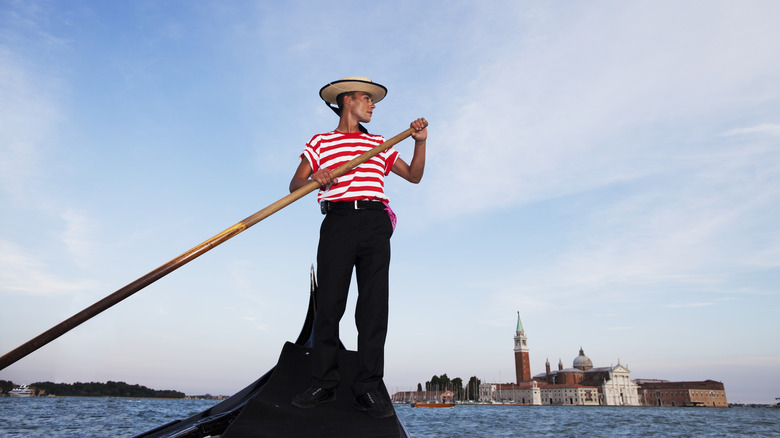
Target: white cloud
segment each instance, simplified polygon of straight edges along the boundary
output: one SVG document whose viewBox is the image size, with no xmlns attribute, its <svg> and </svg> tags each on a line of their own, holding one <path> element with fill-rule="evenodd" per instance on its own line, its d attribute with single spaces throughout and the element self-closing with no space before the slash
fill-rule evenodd
<svg viewBox="0 0 780 438">
<path fill-rule="evenodd" d="M 0 266 L 4 267 L 0 273 L 0 295 L 18 294 L 46 296 L 59 295 L 69 295 L 75 292 L 82 292 L 86 290 L 94 290 L 97 282 L 89 280 L 65 279 L 51 273 L 49 268 L 45 263 L 26 253 L 22 249 L 7 241 L 0 239 Z"/>
<path fill-rule="evenodd" d="M 687 308 L 692 308 L 707 307 L 715 305 L 711 302 L 697 302 L 695 303 L 677 303 L 669 304 L 665 307 L 674 309 Z"/>
<path fill-rule="evenodd" d="M 682 159 L 674 166 L 681 170 L 663 178 L 657 177 L 578 199 L 571 210 L 577 212 L 576 222 L 553 225 L 570 240 L 562 246 L 550 246 L 551 255 L 537 261 L 520 262 L 515 273 L 497 281 L 495 289 L 503 291 L 500 301 L 524 308 L 529 304 L 520 301 L 524 297 L 541 296 L 552 302 L 575 302 L 582 305 L 595 299 L 648 301 L 653 302 L 673 291 L 678 295 L 670 307 L 679 308 L 716 304 L 696 296 L 702 289 L 726 296 L 742 293 L 734 287 L 735 279 L 747 273 L 777 268 L 780 240 L 775 218 L 780 211 L 780 152 L 743 143 L 714 146 L 711 154 L 700 153 L 695 159 Z M 753 285 L 750 293 L 768 293 L 759 285 Z"/>
<path fill-rule="evenodd" d="M 94 235 L 96 225 L 92 219 L 87 215 L 85 211 L 71 208 L 66 210 L 60 214 L 60 218 L 65 221 L 66 226 L 62 236 L 62 239 L 72 259 L 78 264 L 83 266 L 94 256 L 97 245 L 95 244 Z"/>
<path fill-rule="evenodd" d="M 463 88 L 452 122 L 432 131 L 430 154 L 430 164 L 438 170 L 427 182 L 437 215 L 451 221 L 453 216 L 439 211 L 478 212 L 501 210 L 513 214 L 513 206 L 575 194 L 555 205 L 571 202 L 576 216 L 550 226 L 569 238 L 563 246 L 549 246 L 552 255 L 529 265 L 520 263 L 517 271 L 493 282 L 500 305 L 528 306 L 527 296 L 542 296 L 551 303 L 578 296 L 584 301 L 600 298 L 644 300 L 673 290 L 692 295 L 701 288 L 728 293 L 727 281 L 740 273 L 777 266 L 780 243 L 773 219 L 780 211 L 780 150 L 750 137 L 738 138 L 735 134 L 776 133 L 778 125 L 750 122 L 765 119 L 762 105 L 780 96 L 780 82 L 767 80 L 780 72 L 780 53 L 771 49 L 775 13 L 724 3 L 705 8 L 684 5 L 670 8 L 625 2 L 618 7 L 581 10 L 561 18 L 551 17 L 534 27 L 532 43 L 506 35 L 506 43 L 485 47 L 474 81 Z M 751 127 L 724 132 L 722 127 L 740 123 Z M 686 297 L 681 302 L 703 303 L 698 298 Z M 506 227 L 515 227 L 507 217 Z"/>
<path fill-rule="evenodd" d="M 729 130 L 721 135 L 730 136 L 752 134 L 760 134 L 764 133 L 775 136 L 780 136 L 780 124 L 760 124 L 758 125 L 744 128 L 740 128 Z"/>
<path fill-rule="evenodd" d="M 44 145 L 61 118 L 58 108 L 50 96 L 53 81 L 48 78 L 32 73 L 25 68 L 18 55 L 0 44 L 0 121 L 0 189 L 10 193 L 17 201 L 24 201 L 34 192 L 36 183 L 46 174 L 40 167 L 40 160 L 44 150 Z"/>
<path fill-rule="evenodd" d="M 505 35 L 506 42 L 495 47 L 484 47 L 479 70 L 472 83 L 460 90 L 462 102 L 452 122 L 441 127 L 437 142 L 447 146 L 439 150 L 431 148 L 432 161 L 447 172 L 436 176 L 431 196 L 442 209 L 457 204 L 474 210 L 565 195 L 666 171 L 669 155 L 679 155 L 697 135 L 699 118 L 721 111 L 745 107 L 780 96 L 780 85 L 767 82 L 770 72 L 780 70 L 780 57 L 762 32 L 774 27 L 771 15 L 745 13 L 741 6 L 724 3 L 711 8 L 686 7 L 666 8 L 626 2 L 617 8 L 584 9 L 536 28 L 534 44 Z"/>
</svg>

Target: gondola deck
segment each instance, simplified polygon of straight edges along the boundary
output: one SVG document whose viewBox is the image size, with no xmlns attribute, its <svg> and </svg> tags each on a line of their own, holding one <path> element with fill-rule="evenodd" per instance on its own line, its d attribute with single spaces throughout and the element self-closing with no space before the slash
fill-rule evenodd
<svg viewBox="0 0 780 438">
<path fill-rule="evenodd" d="M 244 408 L 241 413 L 223 434 L 223 438 L 254 437 L 292 437 L 311 438 L 316 437 L 371 438 L 393 438 L 405 436 L 403 427 L 395 416 L 383 419 L 375 419 L 353 407 L 354 398 L 348 384 L 342 384 L 337 391 L 337 400 L 311 409 L 302 409 L 291 406 L 290 402 L 297 393 L 306 389 L 310 382 L 310 358 L 309 349 L 287 342 L 284 347 L 277 366 L 269 381 L 264 387 Z M 351 381 L 356 374 L 357 352 L 342 350 L 339 354 L 339 368 L 345 382 Z M 383 385 L 382 392 L 387 392 Z"/>
<path fill-rule="evenodd" d="M 199 438 L 220 435 L 225 438 L 262 437 L 308 438 L 325 437 L 408 438 L 409 434 L 397 416 L 381 419 L 372 418 L 353 407 L 353 397 L 349 388 L 356 372 L 357 352 L 345 350 L 339 352 L 339 365 L 343 380 L 337 392 L 337 401 L 309 409 L 294 408 L 290 403 L 294 395 L 307 388 L 310 382 L 310 361 L 309 348 L 315 314 L 316 280 L 312 270 L 311 277 L 311 292 L 308 312 L 299 336 L 295 343 L 287 342 L 284 346 L 277 365 L 256 381 L 226 400 L 192 417 L 167 424 L 139 435 L 135 438 Z M 383 383 L 379 390 L 389 398 L 386 388 Z"/>
</svg>

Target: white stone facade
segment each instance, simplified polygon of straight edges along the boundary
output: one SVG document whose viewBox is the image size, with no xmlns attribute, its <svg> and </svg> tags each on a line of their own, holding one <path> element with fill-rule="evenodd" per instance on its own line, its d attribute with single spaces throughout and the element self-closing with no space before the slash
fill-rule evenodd
<svg viewBox="0 0 780 438">
<path fill-rule="evenodd" d="M 530 382 L 530 386 L 522 385 L 486 383 L 480 385 L 480 401 L 491 403 L 506 403 L 528 405 L 560 405 L 593 406 L 603 405 L 612 406 L 640 406 L 639 400 L 638 385 L 630 379 L 630 370 L 625 366 L 618 364 L 617 366 L 600 368 L 584 371 L 585 375 L 592 373 L 606 374 L 602 383 L 597 386 L 574 384 L 550 384 L 536 381 Z"/>
<path fill-rule="evenodd" d="M 583 406 L 592 405 L 596 406 L 600 404 L 600 401 L 598 389 L 593 387 L 585 387 L 577 386 L 571 387 L 564 385 L 556 385 L 542 389 L 542 403 L 548 405 L 574 405 Z"/>
<path fill-rule="evenodd" d="M 502 403 L 528 405 L 542 405 L 542 392 L 535 380 L 528 388 L 520 387 L 516 385 L 504 384 L 491 384 L 489 383 L 480 385 L 480 401 L 492 403 Z"/>
<path fill-rule="evenodd" d="M 603 383 L 602 390 L 605 405 L 612 406 L 640 406 L 638 391 L 638 385 L 634 382 L 630 380 L 630 373 L 629 369 L 619 364 L 613 367 L 609 374 L 611 378 Z"/>
</svg>

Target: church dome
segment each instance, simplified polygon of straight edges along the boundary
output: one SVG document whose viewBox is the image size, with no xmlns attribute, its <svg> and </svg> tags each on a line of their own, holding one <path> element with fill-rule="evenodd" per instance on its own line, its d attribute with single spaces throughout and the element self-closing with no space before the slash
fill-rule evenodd
<svg viewBox="0 0 780 438">
<path fill-rule="evenodd" d="M 579 355 L 574 359 L 573 363 L 573 367 L 577 369 L 583 370 L 587 370 L 593 368 L 593 365 L 591 359 L 584 355 L 583 349 L 580 347 Z"/>
</svg>

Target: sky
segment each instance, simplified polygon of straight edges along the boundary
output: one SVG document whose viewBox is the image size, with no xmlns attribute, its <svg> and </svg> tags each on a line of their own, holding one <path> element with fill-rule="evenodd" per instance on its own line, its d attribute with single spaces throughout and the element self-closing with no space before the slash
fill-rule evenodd
<svg viewBox="0 0 780 438">
<path fill-rule="evenodd" d="M 286 195 L 303 146 L 314 134 L 335 129 L 338 120 L 317 96 L 325 83 L 347 76 L 366 76 L 389 89 L 367 129 L 390 138 L 421 116 L 430 121 L 425 176 L 418 186 L 389 175 L 385 186 L 399 221 L 392 242 L 390 317 L 385 376 L 389 391 L 412 390 L 437 375 L 514 383 L 513 338 L 519 312 L 528 339 L 532 374 L 543 373 L 545 360 L 569 367 L 581 348 L 596 366 L 627 365 L 633 378 L 723 381 L 730 403 L 773 403 L 780 392 L 780 109 L 780 3 L 773 1 L 402 1 L 313 3 L 300 1 L 0 1 L 0 355 L 5 353 Z M 233 394 L 273 367 L 285 342 L 295 341 L 307 312 L 310 268 L 315 261 L 321 213 L 312 193 L 7 368 L 0 377 L 17 383 L 119 381 L 192 394 Z M 341 327 L 343 344 L 355 349 L 354 286 Z M 414 144 L 408 139 L 395 147 L 410 160 Z"/>
</svg>

